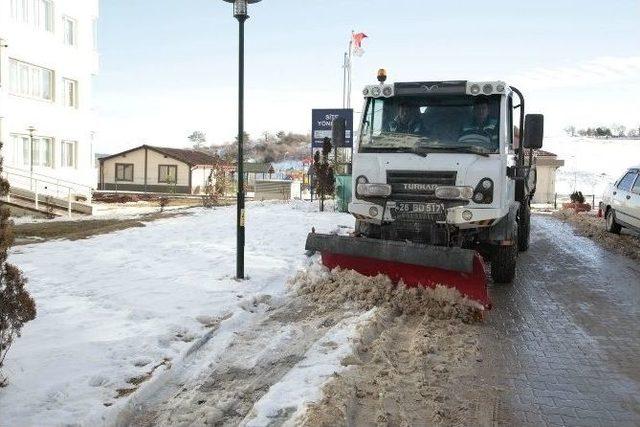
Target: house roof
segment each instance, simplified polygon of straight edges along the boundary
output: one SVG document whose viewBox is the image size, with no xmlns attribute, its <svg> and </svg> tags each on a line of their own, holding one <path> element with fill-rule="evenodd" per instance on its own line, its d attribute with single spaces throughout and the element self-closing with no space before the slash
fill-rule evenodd
<svg viewBox="0 0 640 427">
<path fill-rule="evenodd" d="M 196 150 L 188 149 L 181 149 L 153 146 L 149 146 L 149 148 L 191 165 L 213 165 L 219 162 L 218 158 Z"/>
<path fill-rule="evenodd" d="M 188 149 L 182 149 L 144 145 L 143 145 L 122 152 L 100 158 L 99 160 L 102 161 L 117 157 L 131 152 L 146 148 L 175 159 L 192 166 L 199 165 L 215 165 L 219 163 L 219 159 L 218 158 L 196 150 Z"/>
</svg>

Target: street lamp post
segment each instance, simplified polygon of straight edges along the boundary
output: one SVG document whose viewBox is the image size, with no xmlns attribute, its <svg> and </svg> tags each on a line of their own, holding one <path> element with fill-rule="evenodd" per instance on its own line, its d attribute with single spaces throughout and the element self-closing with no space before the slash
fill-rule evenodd
<svg viewBox="0 0 640 427">
<path fill-rule="evenodd" d="M 33 135 L 36 130 L 36 128 L 30 125 L 27 129 L 28 133 L 29 131 L 30 145 L 30 188 L 34 189 L 33 188 L 33 182 L 34 162 L 34 139 Z"/>
<path fill-rule="evenodd" d="M 243 157 L 244 115 L 244 23 L 249 17 L 247 10 L 248 4 L 256 3 L 262 0 L 223 0 L 228 3 L 233 3 L 233 7 L 234 17 L 239 21 L 239 77 L 238 100 L 238 150 L 237 167 L 238 179 L 237 202 L 237 252 L 236 279 L 244 279 L 244 258 L 245 236 L 245 205 L 244 182 Z"/>
</svg>

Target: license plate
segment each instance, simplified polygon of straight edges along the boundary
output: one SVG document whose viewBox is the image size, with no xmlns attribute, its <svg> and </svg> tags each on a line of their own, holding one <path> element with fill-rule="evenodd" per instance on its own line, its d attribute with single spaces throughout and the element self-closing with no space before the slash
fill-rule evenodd
<svg viewBox="0 0 640 427">
<path fill-rule="evenodd" d="M 441 214 L 445 212 L 444 204 L 432 203 L 414 203 L 396 202 L 396 213 L 411 213 L 434 214 Z"/>
</svg>

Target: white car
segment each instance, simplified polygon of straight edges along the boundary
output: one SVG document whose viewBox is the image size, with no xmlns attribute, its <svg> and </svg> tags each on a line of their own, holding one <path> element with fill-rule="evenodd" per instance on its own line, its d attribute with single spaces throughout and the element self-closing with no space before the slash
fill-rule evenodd
<svg viewBox="0 0 640 427">
<path fill-rule="evenodd" d="M 607 230 L 613 233 L 619 233 L 622 227 L 633 229 L 640 232 L 640 165 L 636 167 L 631 168 L 618 180 L 613 184 L 609 186 L 603 195 L 603 199 L 600 205 L 601 213 L 605 215 Z"/>
</svg>

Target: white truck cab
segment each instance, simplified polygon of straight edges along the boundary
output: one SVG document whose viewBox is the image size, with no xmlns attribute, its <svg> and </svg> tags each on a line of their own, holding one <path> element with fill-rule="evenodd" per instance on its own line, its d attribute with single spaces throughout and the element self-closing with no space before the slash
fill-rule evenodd
<svg viewBox="0 0 640 427">
<path fill-rule="evenodd" d="M 524 98 L 518 90 L 502 81 L 438 81 L 386 84 L 386 73 L 381 69 L 378 84 L 364 88 L 365 104 L 353 158 L 353 198 L 348 210 L 356 217 L 356 232 L 366 237 L 414 242 L 447 247 L 457 246 L 477 250 L 492 260 L 492 274 L 496 282 L 511 282 L 515 273 L 515 260 L 518 250 L 527 250 L 529 240 L 529 204 L 535 189 L 535 170 L 530 152 L 526 155 L 525 148 L 536 149 L 542 146 L 543 120 L 542 115 L 527 115 L 525 126 Z"/>
</svg>

